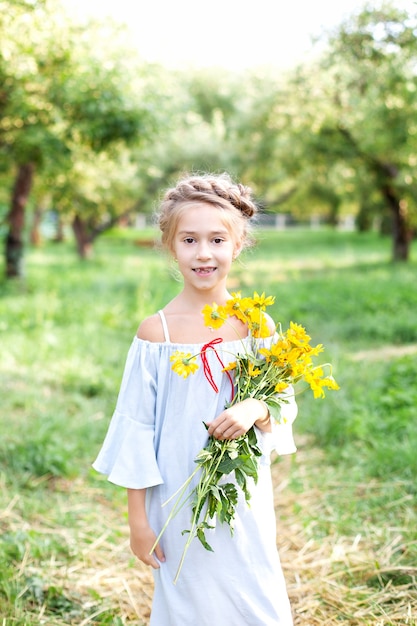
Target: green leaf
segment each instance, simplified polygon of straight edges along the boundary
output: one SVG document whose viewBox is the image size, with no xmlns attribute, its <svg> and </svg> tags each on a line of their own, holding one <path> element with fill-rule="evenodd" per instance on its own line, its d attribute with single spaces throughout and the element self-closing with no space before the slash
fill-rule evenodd
<svg viewBox="0 0 417 626">
<path fill-rule="evenodd" d="M 208 497 L 208 501 L 207 512 L 209 518 L 212 519 L 216 514 L 218 502 L 219 500 L 210 493 Z M 220 500 L 220 495 L 219 498 Z"/>
<path fill-rule="evenodd" d="M 225 475 L 227 475 L 234 471 L 236 467 L 238 467 L 241 463 L 241 459 L 240 454 L 238 457 L 234 459 L 230 459 L 230 457 L 227 457 L 223 458 L 218 467 L 218 471 Z"/>
<path fill-rule="evenodd" d="M 256 433 L 253 427 L 252 426 L 246 434 L 247 440 L 249 445 L 252 446 L 257 446 L 257 438 Z"/>
<path fill-rule="evenodd" d="M 238 492 L 235 485 L 232 483 L 228 483 L 223 486 L 223 490 L 227 497 L 230 502 L 234 505 L 237 503 L 238 499 Z"/>
<path fill-rule="evenodd" d="M 238 485 L 244 494 L 246 502 L 248 503 L 251 497 L 251 495 L 248 489 L 247 488 L 247 482 L 245 473 L 239 468 L 236 468 L 235 473 L 235 477 Z"/>
<path fill-rule="evenodd" d="M 218 485 L 217 485 L 214 484 L 209 486 L 209 491 L 212 496 L 213 497 L 217 500 L 220 500 L 220 494 Z"/>
<path fill-rule="evenodd" d="M 202 464 L 212 459 L 213 455 L 211 451 L 204 448 L 204 449 L 200 451 L 195 460 L 196 463 Z"/>
<path fill-rule="evenodd" d="M 289 400 L 283 397 L 277 397 L 275 394 L 265 399 L 266 405 L 267 403 L 271 415 L 278 424 L 282 422 L 281 412 L 281 408 L 283 404 L 288 404 Z"/>
<path fill-rule="evenodd" d="M 272 403 L 268 401 L 267 403 L 270 413 L 273 418 L 277 423 L 281 423 L 281 405 L 279 404 Z"/>
<path fill-rule="evenodd" d="M 197 530 L 196 535 L 199 540 L 205 549 L 209 551 L 214 552 L 214 551 L 208 542 L 207 542 L 204 531 L 201 527 L 201 526 L 197 528 Z"/>
<path fill-rule="evenodd" d="M 239 468 L 249 476 L 253 478 L 255 483 L 257 482 L 258 476 L 258 465 L 256 461 L 257 460 L 250 457 L 245 460 L 245 462 Z"/>
</svg>

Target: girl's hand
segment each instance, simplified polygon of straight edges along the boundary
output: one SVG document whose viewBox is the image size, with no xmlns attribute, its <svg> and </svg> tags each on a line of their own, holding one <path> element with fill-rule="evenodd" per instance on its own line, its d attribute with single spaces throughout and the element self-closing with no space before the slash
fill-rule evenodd
<svg viewBox="0 0 417 626">
<path fill-rule="evenodd" d="M 130 532 L 130 546 L 132 551 L 139 560 L 155 569 L 160 568 L 160 562 L 165 562 L 165 557 L 161 546 L 157 544 L 153 553 L 151 555 L 150 553 L 156 540 L 156 535 L 148 523 L 141 525 L 131 525 Z"/>
<path fill-rule="evenodd" d="M 128 505 L 128 514 L 130 530 L 130 543 L 131 549 L 135 556 L 144 563 L 156 569 L 160 567 L 159 563 L 165 561 L 165 556 L 162 549 L 158 543 L 156 546 L 154 552 L 150 554 L 157 537 L 149 524 L 146 512 L 145 502 L 146 498 L 146 489 L 127 489 Z"/>
<path fill-rule="evenodd" d="M 269 412 L 265 403 L 253 398 L 248 398 L 226 409 L 211 422 L 207 423 L 208 429 L 208 434 L 220 440 L 231 439 L 235 439 L 245 434 L 254 424 L 261 430 L 269 432 L 271 429 Z"/>
</svg>

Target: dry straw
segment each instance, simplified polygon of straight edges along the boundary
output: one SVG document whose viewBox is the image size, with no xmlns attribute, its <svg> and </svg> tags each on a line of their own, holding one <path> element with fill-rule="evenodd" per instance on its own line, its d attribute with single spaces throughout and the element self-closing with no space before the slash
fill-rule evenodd
<svg viewBox="0 0 417 626">
<path fill-rule="evenodd" d="M 404 543 L 400 526 L 385 532 L 375 527 L 350 537 L 329 535 L 318 538 L 315 528 L 319 519 L 333 517 L 327 500 L 316 485 L 321 483 L 311 478 L 315 473 L 327 471 L 320 453 L 307 445 L 299 451 L 295 460 L 287 456 L 272 466 L 277 512 L 278 544 L 294 615 L 295 626 L 338 626 L 342 623 L 352 626 L 415 626 L 417 611 L 417 568 L 400 566 L 397 555 L 406 553 L 409 547 Z M 73 526 L 53 527 L 53 521 L 38 520 L 29 524 L 17 512 L 18 497 L 14 497 L 0 515 L 0 527 L 13 533 L 23 530 L 47 535 L 52 533 L 66 544 L 72 556 L 68 559 L 55 554 L 47 564 L 35 561 L 27 548 L 14 577 L 21 582 L 38 577 L 46 584 L 58 588 L 78 606 L 83 617 L 52 618 L 45 605 L 33 603 L 30 608 L 31 623 L 86 626 L 98 622 L 100 614 L 107 613 L 127 625 L 145 626 L 149 619 L 153 585 L 150 571 L 131 557 L 123 501 L 115 505 L 102 498 L 100 490 L 88 490 L 81 482 L 67 486 L 58 482 L 55 489 L 70 489 L 69 498 L 60 515 L 72 514 L 77 519 Z M 291 487 L 294 471 L 302 482 L 304 488 L 298 493 Z M 383 489 L 383 484 L 364 485 L 363 489 Z M 329 487 L 339 489 L 337 483 Z"/>
<path fill-rule="evenodd" d="M 333 519 L 337 512 L 329 511 L 326 495 L 316 487 L 308 488 L 297 494 L 286 484 L 291 471 L 291 460 L 287 460 L 273 467 L 278 522 L 280 553 L 294 614 L 295 626 L 336 626 L 342 623 L 352 626 L 415 626 L 417 622 L 417 567 L 404 567 L 397 564 L 400 555 L 404 554 L 410 546 L 405 545 L 402 535 L 403 528 L 387 529 L 370 528 L 351 537 L 330 535 L 317 539 L 314 527 L 320 518 Z M 320 484 L 319 480 L 310 480 L 309 475 L 327 472 L 320 452 L 306 446 L 305 450 L 299 450 L 297 457 L 297 471 L 306 477 L 306 483 Z M 376 482 L 356 486 L 356 490 L 367 492 L 371 489 L 383 490 L 385 486 Z M 302 524 L 304 512 L 308 512 L 308 518 L 312 521 Z M 341 485 L 336 483 L 325 488 L 340 489 Z M 378 540 L 385 537 L 385 544 Z"/>
</svg>

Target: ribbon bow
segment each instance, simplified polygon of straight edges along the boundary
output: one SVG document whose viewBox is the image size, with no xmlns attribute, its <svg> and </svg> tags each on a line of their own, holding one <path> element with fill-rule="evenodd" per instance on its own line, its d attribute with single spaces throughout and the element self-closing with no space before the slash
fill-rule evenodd
<svg viewBox="0 0 417 626">
<path fill-rule="evenodd" d="M 201 358 L 203 365 L 203 369 L 205 376 L 209 383 L 217 394 L 219 390 L 214 380 L 210 367 L 207 356 L 207 352 L 210 348 L 213 350 L 223 370 L 224 370 L 225 366 L 217 352 L 215 348 L 216 345 L 220 344 L 223 340 L 222 338 L 217 338 L 204 345 L 201 351 Z M 232 391 L 231 392 L 231 402 L 233 401 L 234 395 L 234 383 L 229 371 L 225 370 L 225 372 L 230 382 Z"/>
</svg>

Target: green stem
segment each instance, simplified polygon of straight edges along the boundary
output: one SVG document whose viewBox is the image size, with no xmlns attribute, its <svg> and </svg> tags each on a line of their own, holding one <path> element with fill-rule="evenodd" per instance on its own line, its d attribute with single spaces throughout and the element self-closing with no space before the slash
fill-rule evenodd
<svg viewBox="0 0 417 626">
<path fill-rule="evenodd" d="M 169 503 L 172 499 L 176 495 L 180 492 L 180 494 L 175 503 L 164 525 L 156 539 L 151 549 L 150 554 L 152 554 L 169 524 L 170 522 L 177 514 L 190 498 L 192 494 L 192 491 L 184 500 L 183 497 L 185 492 L 194 476 L 200 468 L 199 465 L 194 471 L 175 493 L 167 500 L 161 505 L 164 506 Z"/>
<path fill-rule="evenodd" d="M 169 497 L 162 505 L 162 507 L 166 506 L 179 492 L 183 493 L 185 489 L 189 484 L 200 468 L 199 464 L 192 473 L 182 485 L 178 488 L 176 492 Z"/>
<path fill-rule="evenodd" d="M 201 503 L 204 503 L 207 498 L 207 485 L 211 485 L 214 477 L 218 470 L 221 461 L 225 453 L 225 446 L 222 446 L 220 454 L 216 460 L 215 467 L 208 470 L 204 467 L 204 475 L 194 490 L 196 494 L 194 509 L 194 512 L 188 538 L 183 550 L 174 580 L 175 585 L 179 576 L 189 547 L 196 534 L 196 529 L 198 526 L 198 518 L 200 517 Z M 205 518 L 207 518 L 207 513 Z M 212 465 L 213 460 L 211 462 Z"/>
</svg>

